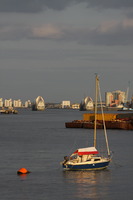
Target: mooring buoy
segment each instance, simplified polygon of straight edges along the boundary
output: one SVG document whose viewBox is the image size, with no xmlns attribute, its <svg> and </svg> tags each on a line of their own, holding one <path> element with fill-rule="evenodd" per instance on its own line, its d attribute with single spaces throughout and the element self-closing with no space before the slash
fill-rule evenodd
<svg viewBox="0 0 133 200">
<path fill-rule="evenodd" d="M 25 168 L 20 168 L 17 172 L 17 174 L 27 174 L 31 172 L 29 171 Z"/>
</svg>

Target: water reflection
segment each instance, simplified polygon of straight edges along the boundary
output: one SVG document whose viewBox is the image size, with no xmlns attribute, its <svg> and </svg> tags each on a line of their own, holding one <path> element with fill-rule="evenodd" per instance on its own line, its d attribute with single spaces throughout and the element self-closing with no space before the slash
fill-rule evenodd
<svg viewBox="0 0 133 200">
<path fill-rule="evenodd" d="M 19 176 L 21 180 L 26 180 L 26 179 L 28 175 L 29 174 L 20 174 L 17 176 Z"/>
<path fill-rule="evenodd" d="M 75 197 L 79 198 L 102 199 L 106 199 L 106 196 L 108 193 L 111 180 L 111 175 L 109 170 L 103 170 L 101 171 L 64 171 L 63 174 L 64 177 L 66 182 L 71 183 L 73 184 L 74 194 Z"/>
</svg>

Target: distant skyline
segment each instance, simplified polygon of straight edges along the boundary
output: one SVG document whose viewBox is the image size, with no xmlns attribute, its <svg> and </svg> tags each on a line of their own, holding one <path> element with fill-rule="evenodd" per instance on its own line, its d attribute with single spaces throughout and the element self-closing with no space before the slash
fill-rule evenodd
<svg viewBox="0 0 133 200">
<path fill-rule="evenodd" d="M 86 96 L 94 97 L 95 77 L 95 73 L 99 74 L 101 89 L 104 101 L 105 97 L 105 92 L 117 90 L 126 91 L 130 81 L 129 98 L 133 93 L 133 5 L 133 1 L 129 0 L 111 0 L 113 1 L 103 0 L 99 1 L 95 0 L 58 0 L 54 1 L 50 0 L 22 0 L 0 0 L 0 97 L 4 99 L 13 98 L 11 99 L 33 100 L 38 96 L 42 96 L 46 102 L 60 102 L 63 100 L 69 100 L 72 102 L 78 103 Z"/>
</svg>

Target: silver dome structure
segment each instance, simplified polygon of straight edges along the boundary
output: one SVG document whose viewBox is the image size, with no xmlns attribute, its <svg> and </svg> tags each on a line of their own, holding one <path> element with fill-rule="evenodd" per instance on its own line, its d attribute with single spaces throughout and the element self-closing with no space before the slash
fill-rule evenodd
<svg viewBox="0 0 133 200">
<path fill-rule="evenodd" d="M 45 108 L 45 103 L 44 99 L 40 96 L 38 96 L 35 100 L 35 102 L 32 107 L 32 110 L 43 111 Z"/>
<path fill-rule="evenodd" d="M 94 106 L 93 101 L 91 97 L 88 96 L 84 98 L 80 105 L 80 110 L 93 110 L 94 108 Z"/>
</svg>

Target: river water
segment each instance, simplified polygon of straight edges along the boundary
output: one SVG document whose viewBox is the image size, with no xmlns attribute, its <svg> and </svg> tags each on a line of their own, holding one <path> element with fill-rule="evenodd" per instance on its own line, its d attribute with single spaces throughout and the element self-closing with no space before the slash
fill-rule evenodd
<svg viewBox="0 0 133 200">
<path fill-rule="evenodd" d="M 85 129 L 65 129 L 65 122 L 77 119 L 82 119 L 83 112 L 75 110 L 57 110 L 51 109 L 40 112 L 21 109 L 17 115 L 12 114 L 6 115 L 0 115 L 0 200 L 69 200 L 91 199 L 102 200 L 128 200 L 133 199 L 133 191 L 132 187 L 133 181 L 133 131 L 119 130 L 108 130 L 108 134 L 110 147 L 113 152 L 113 157 L 108 169 L 100 171 L 88 171 L 76 172 L 70 171 L 64 172 L 61 167 L 60 163 L 65 155 L 68 155 L 78 148 L 87 146 L 88 141 L 92 140 L 93 130 Z M 18 176 L 17 173 L 18 169 L 23 167 L 32 172 L 25 176 Z"/>
</svg>

